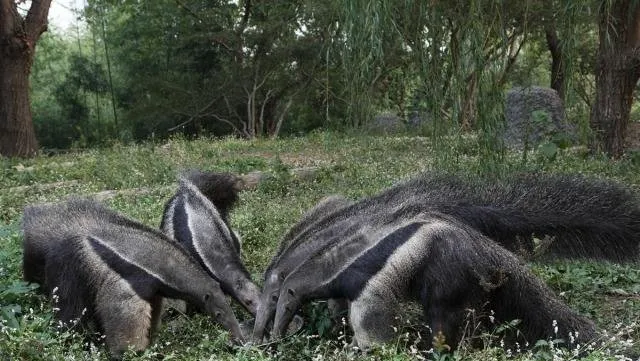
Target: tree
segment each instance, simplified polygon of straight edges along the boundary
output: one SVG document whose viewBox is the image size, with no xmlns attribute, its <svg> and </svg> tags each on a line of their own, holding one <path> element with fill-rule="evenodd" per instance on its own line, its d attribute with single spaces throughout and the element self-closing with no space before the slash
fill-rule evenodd
<svg viewBox="0 0 640 361">
<path fill-rule="evenodd" d="M 596 70 L 596 94 L 591 113 L 590 122 L 599 142 L 596 146 L 601 146 L 603 150 L 613 157 L 618 157 L 623 154 L 624 138 L 629 120 L 634 90 L 640 77 L 640 2 L 633 0 L 616 0 L 614 1 L 602 1 L 599 10 L 599 43 Z"/>
<path fill-rule="evenodd" d="M 212 1 L 190 0 L 127 1 L 89 0 L 85 12 L 90 26 L 107 25 L 102 37 L 114 60 L 114 88 L 123 119 L 123 128 L 129 127 L 133 138 L 163 137 L 173 132 L 181 132 L 189 136 L 234 134 L 248 138 L 267 136 L 275 137 L 294 126 L 287 120 L 300 121 L 294 112 L 323 114 L 322 109 L 312 110 L 326 82 L 320 82 L 320 73 L 327 63 L 325 56 L 334 31 L 327 30 L 335 20 L 328 16 L 333 10 L 323 2 L 271 2 L 246 0 L 234 2 L 223 0 Z"/>
<path fill-rule="evenodd" d="M 31 156 L 37 151 L 38 145 L 33 125 L 29 97 L 29 76 L 35 53 L 35 46 L 40 36 L 47 28 L 47 18 L 51 0 L 33 0 L 25 17 L 18 12 L 18 2 L 23 4 L 24 0 L 0 0 L 0 155 L 11 156 Z"/>
<path fill-rule="evenodd" d="M 551 20 L 553 21 L 545 27 L 545 36 L 547 44 L 552 60 L 551 64 L 550 87 L 557 91 L 559 97 L 564 101 L 565 97 L 565 64 L 563 60 L 562 49 L 562 44 L 559 38 L 554 24 L 555 20 Z"/>
</svg>

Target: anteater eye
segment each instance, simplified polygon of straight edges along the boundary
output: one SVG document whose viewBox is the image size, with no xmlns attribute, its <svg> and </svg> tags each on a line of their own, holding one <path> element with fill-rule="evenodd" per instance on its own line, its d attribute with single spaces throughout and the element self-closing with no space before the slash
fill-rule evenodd
<svg viewBox="0 0 640 361">
<path fill-rule="evenodd" d="M 288 294 L 291 296 L 295 296 L 295 291 L 293 289 L 289 288 L 288 290 Z"/>
<path fill-rule="evenodd" d="M 277 302 L 279 298 L 277 294 L 273 294 L 271 297 L 271 299 L 273 302 Z"/>
<path fill-rule="evenodd" d="M 216 311 L 214 314 L 214 315 L 216 319 L 220 319 L 222 315 L 223 314 L 219 311 Z"/>
</svg>

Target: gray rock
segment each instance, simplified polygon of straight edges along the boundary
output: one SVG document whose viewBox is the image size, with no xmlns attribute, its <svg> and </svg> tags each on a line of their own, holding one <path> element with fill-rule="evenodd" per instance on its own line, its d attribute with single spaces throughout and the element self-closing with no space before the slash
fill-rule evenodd
<svg viewBox="0 0 640 361">
<path fill-rule="evenodd" d="M 375 116 L 371 122 L 367 126 L 367 130 L 372 133 L 377 134 L 392 134 L 401 132 L 405 130 L 405 125 L 402 118 L 393 113 L 382 113 Z"/>
<path fill-rule="evenodd" d="M 411 111 L 408 116 L 407 123 L 408 126 L 413 128 L 420 127 L 431 124 L 431 116 L 428 112 Z"/>
<path fill-rule="evenodd" d="M 535 86 L 530 87 L 515 87 L 506 92 L 505 117 L 506 122 L 503 135 L 503 139 L 506 145 L 512 148 L 522 149 L 527 142 L 529 148 L 535 148 L 538 144 L 548 141 L 555 141 L 560 135 L 564 139 L 570 140 L 576 138 L 576 128 L 565 121 L 565 111 L 561 100 L 554 89 Z"/>
</svg>

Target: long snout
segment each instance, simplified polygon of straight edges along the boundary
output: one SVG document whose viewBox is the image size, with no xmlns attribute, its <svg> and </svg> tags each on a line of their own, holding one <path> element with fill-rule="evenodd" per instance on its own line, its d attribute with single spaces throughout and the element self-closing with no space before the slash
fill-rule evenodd
<svg viewBox="0 0 640 361">
<path fill-rule="evenodd" d="M 256 317 L 252 336 L 252 340 L 255 344 L 259 344 L 263 342 L 264 337 L 267 326 L 269 322 L 272 318 L 275 312 L 275 308 L 270 307 L 261 301 L 258 305 L 256 313 Z"/>
<path fill-rule="evenodd" d="M 286 334 L 286 330 L 294 315 L 297 308 L 282 304 L 278 304 L 276 311 L 272 333 L 272 340 L 276 340 L 280 338 Z"/>
<path fill-rule="evenodd" d="M 245 338 L 241 331 L 240 325 L 235 317 L 232 319 L 223 321 L 222 324 L 230 333 L 232 342 L 239 345 L 243 345 L 247 342 Z"/>
</svg>

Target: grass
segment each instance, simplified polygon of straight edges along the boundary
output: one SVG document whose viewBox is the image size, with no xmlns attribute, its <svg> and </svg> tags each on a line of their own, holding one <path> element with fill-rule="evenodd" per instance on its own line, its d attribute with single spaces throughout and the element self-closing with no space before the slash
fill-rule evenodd
<svg viewBox="0 0 640 361">
<path fill-rule="evenodd" d="M 354 199 L 360 199 L 424 170 L 445 169 L 473 175 L 482 173 L 501 174 L 523 171 L 576 172 L 617 179 L 635 187 L 640 184 L 640 168 L 634 158 L 611 161 L 576 150 L 561 150 L 552 160 L 534 152 L 523 162 L 520 154 L 508 154 L 500 159 L 481 158 L 474 138 L 460 138 L 436 149 L 426 137 L 350 137 L 320 131 L 303 138 L 247 141 L 228 139 L 186 141 L 177 138 L 163 144 L 117 145 L 107 148 L 26 160 L 0 160 L 0 322 L 0 360 L 81 360 L 108 359 L 104 347 L 82 333 L 57 327 L 52 306 L 30 286 L 21 282 L 21 236 L 19 227 L 22 209 L 26 204 L 62 200 L 71 195 L 93 195 L 108 190 L 114 190 L 106 204 L 148 225 L 159 226 L 163 205 L 173 192 L 176 173 L 182 169 L 195 168 L 243 173 L 262 171 L 270 176 L 255 189 L 242 192 L 239 204 L 232 214 L 232 224 L 243 240 L 243 257 L 254 278 L 261 283 L 261 274 L 277 248 L 280 238 L 304 211 L 324 196 L 339 193 Z M 454 353 L 419 350 L 413 326 L 400 331 L 396 342 L 362 355 L 349 348 L 349 331 L 345 325 L 330 325 L 322 302 L 306 307 L 307 327 L 304 332 L 268 348 L 233 348 L 227 345 L 225 332 L 203 316 L 172 316 L 166 319 L 153 346 L 142 355 L 126 355 L 130 360 L 348 360 L 357 359 L 410 360 L 424 358 L 438 360 L 567 360 L 577 358 L 570 352 L 559 349 L 549 342 L 542 342 L 529 351 L 507 350 L 490 346 L 479 350 L 464 347 Z M 550 264 L 531 264 L 532 269 L 574 308 L 592 317 L 601 328 L 609 332 L 609 338 L 584 355 L 588 360 L 617 359 L 621 343 L 629 343 L 640 331 L 640 270 L 633 266 L 583 262 L 557 262 Z M 311 178 L 293 177 L 290 169 L 315 166 L 316 171 Z M 640 354 L 640 348 L 634 344 L 625 354 Z"/>
</svg>

